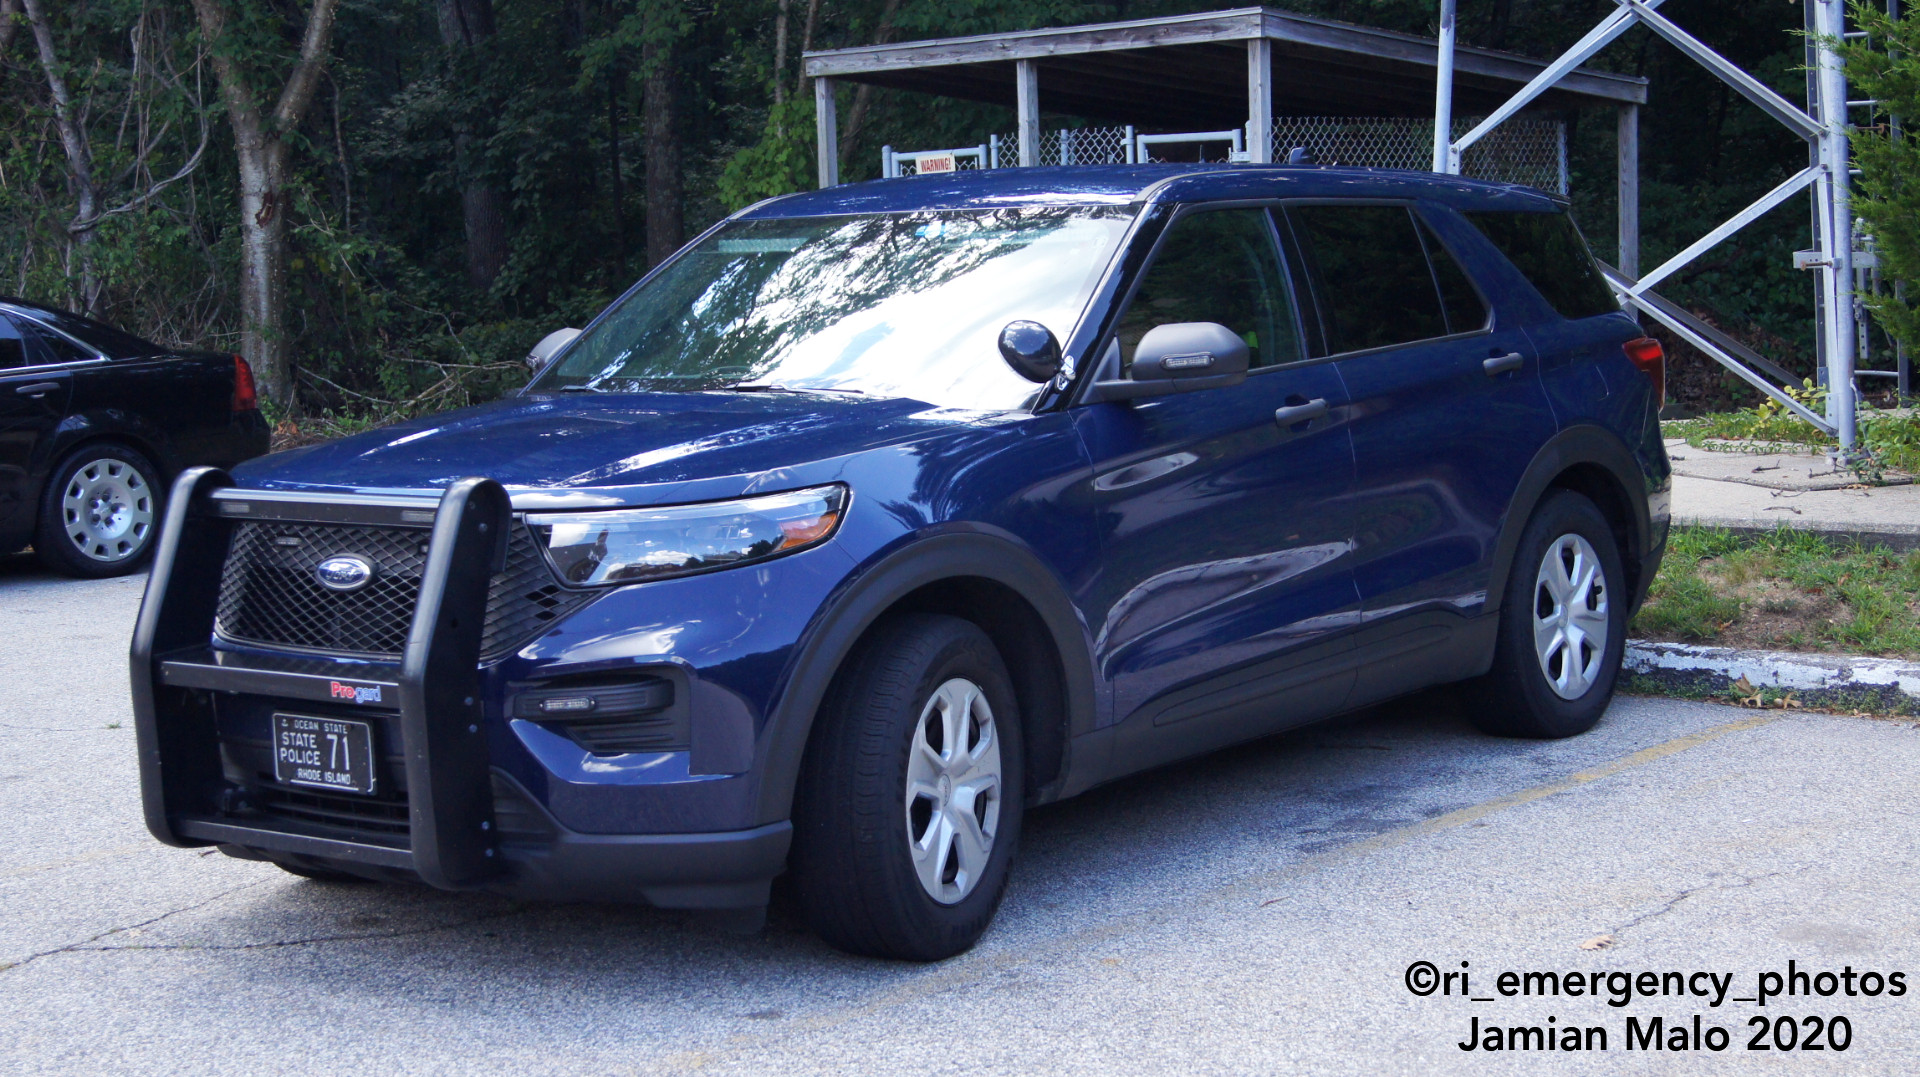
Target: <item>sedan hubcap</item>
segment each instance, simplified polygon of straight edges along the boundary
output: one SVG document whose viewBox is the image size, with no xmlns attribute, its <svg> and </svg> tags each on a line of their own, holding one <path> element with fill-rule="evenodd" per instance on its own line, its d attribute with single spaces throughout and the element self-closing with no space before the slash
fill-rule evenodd
<svg viewBox="0 0 1920 1077">
<path fill-rule="evenodd" d="M 75 548 L 92 560 L 108 563 L 121 561 L 140 553 L 150 537 L 154 521 L 152 491 L 141 473 L 128 462 L 109 457 L 92 460 L 76 470 L 62 492 L 61 507 L 64 532 Z"/>
<path fill-rule="evenodd" d="M 1595 683 L 1608 643 L 1610 629 L 1607 582 L 1596 551 L 1587 540 L 1576 534 L 1563 535 L 1551 543 L 1536 575 L 1533 628 L 1538 660 L 1549 683 L 1558 696 L 1571 700 L 1583 696 Z"/>
<path fill-rule="evenodd" d="M 945 905 L 960 902 L 978 885 L 991 855 L 999 822 L 1002 792 L 1001 756 L 991 709 L 980 686 L 964 678 L 954 678 L 941 685 L 927 702 L 917 723 L 907 770 L 905 806 L 909 852 L 921 885 L 930 896 Z"/>
</svg>

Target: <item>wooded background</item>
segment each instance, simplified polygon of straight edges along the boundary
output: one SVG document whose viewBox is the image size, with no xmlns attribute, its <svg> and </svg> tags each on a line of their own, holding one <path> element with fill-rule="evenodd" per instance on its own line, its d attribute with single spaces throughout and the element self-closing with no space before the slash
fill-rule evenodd
<svg viewBox="0 0 1920 1077">
<path fill-rule="evenodd" d="M 241 351 L 253 361 L 280 417 L 330 415 L 368 421 L 490 397 L 524 380 L 517 360 L 548 330 L 584 321 L 685 239 L 737 206 L 812 184 L 813 100 L 798 65 L 801 50 L 1221 9 L 1232 2 L 1023 0 L 0 0 L 0 292 L 82 311 L 167 344 Z M 1666 44 L 1636 28 L 1594 64 L 1650 78 L 1652 99 L 1643 114 L 1643 265 L 1654 265 L 1807 163 L 1804 144 Z M 1810 245 L 1806 203 L 1797 198 L 1711 253 L 1663 290 L 1793 368 L 1811 371 L 1811 278 L 1791 269 L 1791 251 Z M 904 149 L 976 143 L 1013 125 L 1011 110 L 850 86 L 839 100 L 844 179 L 875 177 L 883 142 Z M 1795 101 L 1804 98 L 1801 4 L 1787 0 L 1673 0 L 1663 12 Z M 1614 8 L 1612 0 L 1461 0 L 1461 42 L 1550 57 Z M 1574 211 L 1602 257 L 1612 257 L 1614 124 L 1611 111 L 1570 115 Z M 1306 14 L 1431 35 L 1438 5 L 1430 0 L 1270 0 Z M 1703 367 L 1692 393 L 1735 400 L 1732 382 Z"/>
</svg>

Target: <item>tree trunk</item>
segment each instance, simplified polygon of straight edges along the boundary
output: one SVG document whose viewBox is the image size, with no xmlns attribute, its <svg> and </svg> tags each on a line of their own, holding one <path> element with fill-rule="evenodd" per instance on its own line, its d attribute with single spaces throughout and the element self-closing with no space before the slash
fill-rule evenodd
<svg viewBox="0 0 1920 1077">
<path fill-rule="evenodd" d="M 223 0 L 192 0 L 234 133 L 240 183 L 242 348 L 269 399 L 290 410 L 295 401 L 293 350 L 286 333 L 287 245 L 285 178 L 289 148 L 283 134 L 297 128 L 312 100 L 328 52 L 338 0 L 314 0 L 303 33 L 299 57 L 270 114 L 263 111 L 248 71 L 221 45 L 229 16 Z"/>
<path fill-rule="evenodd" d="M 92 175 L 91 145 L 59 66 L 53 33 L 41 0 L 24 0 L 25 11 L 32 29 L 54 109 L 56 125 L 67 162 L 68 182 L 76 201 L 76 213 L 67 227 L 68 239 L 80 265 L 80 287 L 68 302 L 85 314 L 96 314 L 102 286 L 96 275 L 92 250 L 99 211 L 98 191 Z"/>
<path fill-rule="evenodd" d="M 643 88 L 646 167 L 646 206 L 647 256 L 649 266 L 657 265 L 678 250 L 683 240 L 682 186 L 673 94 L 672 47 L 650 36 L 641 51 L 646 74 Z"/>
<path fill-rule="evenodd" d="M 508 247 L 505 217 L 505 200 L 498 188 L 486 179 L 484 165 L 479 159 L 480 139 L 464 119 L 457 123 L 455 136 L 456 170 L 460 179 L 469 283 L 478 290 L 488 289 L 505 265 Z M 438 19 L 442 39 L 452 55 L 455 68 L 486 62 L 487 58 L 474 56 L 477 50 L 495 34 L 495 21 L 492 0 L 438 0 Z"/>
</svg>

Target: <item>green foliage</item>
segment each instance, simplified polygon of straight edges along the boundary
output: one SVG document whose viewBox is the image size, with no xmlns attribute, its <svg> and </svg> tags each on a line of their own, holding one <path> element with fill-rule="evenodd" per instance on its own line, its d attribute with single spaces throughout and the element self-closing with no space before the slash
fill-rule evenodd
<svg viewBox="0 0 1920 1077">
<path fill-rule="evenodd" d="M 687 236 L 736 207 L 814 185 L 813 99 L 799 69 L 808 10 L 815 10 L 810 49 L 1209 10 L 1233 5 L 1203 0 L 790 0 L 784 54 L 776 53 L 777 0 L 601 0 L 592 4 L 493 0 L 496 34 L 458 55 L 441 43 L 437 0 L 342 0 L 329 69 L 292 143 L 290 317 L 305 424 L 328 429 L 481 398 L 519 383 L 518 358 L 550 329 L 583 323 L 646 270 L 649 148 L 645 86 L 651 63 L 669 77 L 673 120 L 662 136 L 677 149 Z M 102 318 L 173 344 L 232 349 L 238 340 L 238 219 L 233 141 L 190 6 L 177 0 L 66 0 L 50 4 L 64 72 L 88 106 L 97 168 L 124 196 L 186 163 L 206 122 L 213 134 L 198 168 L 143 207 L 103 221 L 95 246 Z M 1635 29 L 1594 63 L 1651 79 L 1654 95 L 1642 118 L 1645 265 L 1676 251 L 1804 163 L 1803 145 L 1680 54 Z M 29 33 L 19 32 L 0 60 L 0 291 L 78 306 L 78 279 L 65 226 L 75 213 Z M 1804 367 L 1811 350 L 1808 280 L 1790 269 L 1790 251 L 1808 245 L 1805 214 L 1786 207 L 1721 246 L 1661 290 L 1734 326 L 1757 326 L 1790 342 L 1782 361 Z M 1014 125 L 1009 107 L 851 85 L 840 91 L 842 177 L 855 181 L 879 174 L 879 149 L 974 145 Z M 1680 22 L 1792 99 L 1800 95 L 1798 5 L 1690 5 Z M 1585 32 L 1597 16 L 1593 0 L 1461 0 L 1462 43 L 1551 56 Z M 296 50 L 305 5 L 228 0 L 235 19 L 221 48 L 251 74 L 263 109 Z M 1574 114 L 1570 143 L 1576 215 L 1603 254 L 1613 254 L 1613 113 Z M 468 285 L 462 186 L 477 178 L 504 194 L 506 265 L 484 292 Z M 1433 33 L 1433 0 L 1281 0 L 1283 8 L 1417 34 Z M 130 172 L 138 130 L 164 134 L 147 160 Z M 1883 245 L 1902 242 L 1896 220 L 1881 228 Z"/>
<path fill-rule="evenodd" d="M 1907 284 L 1904 294 L 1866 297 L 1867 304 L 1887 333 L 1911 346 L 1920 345 L 1920 290 L 1911 283 L 1920 281 L 1920 144 L 1910 128 L 1896 129 L 1889 117 L 1920 117 L 1920 14 L 1909 8 L 1903 18 L 1891 19 L 1876 5 L 1853 3 L 1852 16 L 1870 38 L 1841 45 L 1854 97 L 1878 100 L 1872 125 L 1856 131 L 1850 146 L 1860 172 L 1853 207 L 1875 237 L 1884 275 Z"/>
<path fill-rule="evenodd" d="M 730 212 L 764 199 L 805 189 L 811 185 L 815 163 L 814 106 L 811 98 L 792 97 L 770 109 L 766 128 L 759 141 L 736 152 L 726 163 L 718 179 L 720 200 Z"/>
<path fill-rule="evenodd" d="M 1662 423 L 1667 436 L 1684 437 L 1692 447 L 1705 449 L 1728 448 L 1721 442 L 1746 442 L 1740 449 L 1764 451 L 1772 446 L 1795 447 L 1833 447 L 1836 441 L 1769 397 L 1753 408 Z M 1861 479 L 1870 482 L 1884 481 L 1889 470 L 1920 476 L 1920 414 L 1910 408 L 1878 409 L 1863 403 L 1858 414 L 1857 445 L 1863 456 L 1851 466 Z M 1828 392 L 1807 380 L 1799 387 L 1787 387 L 1787 394 L 1816 414 L 1824 414 Z"/>
</svg>

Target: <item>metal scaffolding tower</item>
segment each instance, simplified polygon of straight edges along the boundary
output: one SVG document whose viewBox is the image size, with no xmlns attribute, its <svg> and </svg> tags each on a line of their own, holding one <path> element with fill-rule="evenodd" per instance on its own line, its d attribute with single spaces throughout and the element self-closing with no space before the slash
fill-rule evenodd
<svg viewBox="0 0 1920 1077">
<path fill-rule="evenodd" d="M 1856 359 L 1863 334 L 1856 289 L 1848 146 L 1848 107 L 1872 106 L 1875 102 L 1849 102 L 1844 67 L 1830 43 L 1855 36 L 1846 30 L 1845 0 L 1804 0 L 1810 67 L 1807 107 L 1798 107 L 1655 11 L 1664 0 L 1614 0 L 1617 8 L 1486 119 L 1459 138 L 1450 140 L 1454 35 L 1456 0 L 1440 0 L 1440 59 L 1436 92 L 1434 170 L 1457 174 L 1464 151 L 1635 25 L 1643 25 L 1703 66 L 1760 109 L 1809 142 L 1810 164 L 1805 168 L 1642 277 L 1635 266 L 1607 267 L 1609 276 L 1625 303 L 1664 325 L 1783 406 L 1836 439 L 1840 457 L 1853 457 L 1856 444 Z M 1825 415 L 1815 413 L 1773 383 L 1792 380 L 1789 373 L 1652 291 L 1654 287 L 1750 223 L 1802 191 L 1811 189 L 1816 249 L 1797 260 L 1801 267 L 1818 270 L 1816 329 L 1828 397 Z"/>
</svg>

